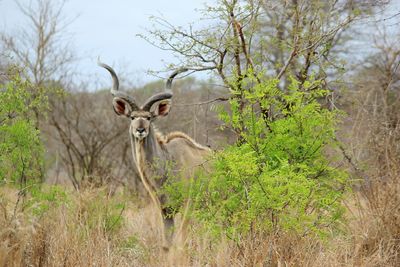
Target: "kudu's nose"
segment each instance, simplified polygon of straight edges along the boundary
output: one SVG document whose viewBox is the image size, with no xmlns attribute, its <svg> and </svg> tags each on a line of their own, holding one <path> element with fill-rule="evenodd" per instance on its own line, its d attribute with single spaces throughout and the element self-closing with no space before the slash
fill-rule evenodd
<svg viewBox="0 0 400 267">
<path fill-rule="evenodd" d="M 140 133 L 142 133 L 146 130 L 143 128 L 137 128 L 137 132 Z"/>
</svg>

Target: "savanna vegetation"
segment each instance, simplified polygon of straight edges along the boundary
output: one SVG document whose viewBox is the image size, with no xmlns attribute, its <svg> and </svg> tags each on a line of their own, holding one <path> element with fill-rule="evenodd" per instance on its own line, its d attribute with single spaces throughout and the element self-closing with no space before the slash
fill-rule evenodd
<svg viewBox="0 0 400 267">
<path fill-rule="evenodd" d="M 141 36 L 150 43 L 179 57 L 179 65 L 170 65 L 171 70 L 184 67 L 193 72 L 206 72 L 210 80 L 199 80 L 189 77 L 175 81 L 173 109 L 166 119 L 155 122 L 162 132 L 183 131 L 200 143 L 213 148 L 213 155 L 207 159 L 207 170 L 199 169 L 195 176 L 183 181 L 171 176 L 160 192 L 169 196 L 168 208 L 176 213 L 176 227 L 186 220 L 188 225 L 167 252 L 161 248 L 161 228 L 157 208 L 152 204 L 133 165 L 128 135 L 128 123 L 113 113 L 109 89 L 94 91 L 75 80 L 72 63 L 77 60 L 72 49 L 63 41 L 63 2 L 40 0 L 19 7 L 31 23 L 19 34 L 1 33 L 0 70 L 0 266 L 396 266 L 400 266 L 400 36 L 396 27 L 385 27 L 387 20 L 394 26 L 400 23 L 397 1 L 341 0 L 313 0 L 273 1 L 245 0 L 217 1 L 203 9 L 204 23 L 187 26 L 172 25 L 165 18 L 153 17 L 154 26 Z M 139 101 L 164 88 L 164 80 L 126 89 Z"/>
</svg>

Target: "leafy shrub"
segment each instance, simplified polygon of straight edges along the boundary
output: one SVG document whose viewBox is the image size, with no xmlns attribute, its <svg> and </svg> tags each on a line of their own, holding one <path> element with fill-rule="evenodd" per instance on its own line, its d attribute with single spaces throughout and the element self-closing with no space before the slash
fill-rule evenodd
<svg viewBox="0 0 400 267">
<path fill-rule="evenodd" d="M 35 216 L 39 216 L 39 217 L 43 215 L 52 208 L 57 208 L 63 205 L 69 205 L 71 202 L 70 197 L 64 188 L 60 186 L 55 185 L 47 186 L 40 186 L 36 185 L 29 188 L 30 196 L 27 201 L 27 206 L 31 212 Z"/>
<path fill-rule="evenodd" d="M 192 199 L 192 215 L 216 235 L 223 233 L 232 239 L 237 240 L 244 234 L 255 231 L 272 233 L 279 230 L 294 231 L 303 235 L 310 233 L 324 234 L 333 228 L 340 219 L 344 209 L 341 204 L 341 200 L 347 188 L 347 176 L 345 172 L 333 166 L 335 141 L 335 130 L 341 113 L 323 108 L 317 99 L 326 95 L 327 91 L 320 88 L 319 81 L 311 81 L 304 84 L 302 89 L 294 78 L 285 93 L 278 89 L 278 80 L 272 80 L 257 85 L 247 91 L 245 96 L 246 102 L 244 108 L 239 109 L 239 101 L 235 99 L 230 101 L 231 113 L 222 112 L 221 117 L 227 125 L 242 130 L 240 143 L 229 146 L 215 155 L 213 174 L 200 176 L 189 187 L 180 182 L 174 187 L 178 193 L 173 193 L 172 189 L 167 190 L 174 197 L 181 199 L 189 197 Z M 261 110 L 269 110 L 269 117 L 265 117 Z"/>
<path fill-rule="evenodd" d="M 86 227 L 88 231 L 90 230 L 94 230 L 96 227 L 101 226 L 103 232 L 110 234 L 119 230 L 123 224 L 123 218 L 122 214 L 125 209 L 126 202 L 121 199 L 115 198 L 110 198 L 104 190 L 97 193 L 98 194 L 88 197 L 82 198 L 81 202 L 78 203 L 78 208 L 80 216 L 80 223 Z"/>
<path fill-rule="evenodd" d="M 39 136 L 39 131 L 35 126 L 35 119 L 33 118 L 32 109 L 44 107 L 46 102 L 46 98 L 40 95 L 33 95 L 30 90 L 33 86 L 27 81 L 22 79 L 16 70 L 12 70 L 9 81 L 0 88 L 0 181 L 10 180 L 14 182 L 24 183 L 28 180 L 34 180 L 41 177 L 41 170 L 43 155 L 43 146 Z"/>
</svg>

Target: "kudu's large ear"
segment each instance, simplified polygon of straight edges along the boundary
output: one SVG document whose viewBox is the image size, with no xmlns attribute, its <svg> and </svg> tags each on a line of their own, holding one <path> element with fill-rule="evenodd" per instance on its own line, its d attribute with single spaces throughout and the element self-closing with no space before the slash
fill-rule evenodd
<svg viewBox="0 0 400 267">
<path fill-rule="evenodd" d="M 125 99 L 118 97 L 114 97 L 113 100 L 113 106 L 114 110 L 117 115 L 123 115 L 129 117 L 132 111 L 132 109 L 130 105 Z"/>
<path fill-rule="evenodd" d="M 153 112 L 154 115 L 158 117 L 162 117 L 168 115 L 169 111 L 170 113 L 171 105 L 171 100 L 169 99 L 165 99 L 160 101 L 153 106 L 155 106 L 155 110 Z"/>
</svg>

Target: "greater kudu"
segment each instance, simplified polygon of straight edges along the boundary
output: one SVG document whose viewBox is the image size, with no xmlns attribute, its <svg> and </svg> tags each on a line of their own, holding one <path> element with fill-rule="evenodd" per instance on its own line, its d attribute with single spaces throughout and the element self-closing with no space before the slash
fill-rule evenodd
<svg viewBox="0 0 400 267">
<path fill-rule="evenodd" d="M 102 63 L 97 63 L 102 67 L 109 71 L 113 80 L 113 85 L 111 91 L 113 97 L 113 106 L 116 113 L 131 119 L 129 130 L 131 142 L 134 165 L 141 179 L 143 184 L 152 200 L 161 211 L 162 219 L 163 244 L 164 248 L 168 248 L 172 239 L 174 222 L 171 211 L 168 207 L 168 196 L 160 192 L 160 188 L 164 185 L 168 178 L 168 174 L 173 174 L 185 178 L 189 178 L 193 176 L 195 168 L 202 165 L 212 150 L 199 144 L 182 132 L 172 132 L 167 135 L 163 135 L 155 129 L 152 122 L 156 119 L 167 115 L 170 111 L 172 94 L 171 87 L 174 77 L 184 70 L 179 70 L 173 73 L 169 78 L 167 82 L 165 91 L 154 95 L 147 99 L 143 105 L 139 107 L 134 99 L 125 93 L 118 90 L 119 86 L 118 78 L 114 70 L 109 66 Z M 173 170 L 168 170 L 172 166 Z"/>
</svg>

